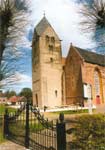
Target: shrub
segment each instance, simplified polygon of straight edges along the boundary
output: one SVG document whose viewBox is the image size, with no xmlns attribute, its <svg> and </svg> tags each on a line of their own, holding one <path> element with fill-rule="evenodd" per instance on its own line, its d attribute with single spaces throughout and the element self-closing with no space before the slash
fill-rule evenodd
<svg viewBox="0 0 105 150">
<path fill-rule="evenodd" d="M 71 144 L 71 149 L 84 150 L 105 150 L 105 115 L 103 114 L 95 114 L 93 115 L 84 115 L 76 118 L 76 120 L 75 124 L 74 124 L 72 129 L 70 129 L 66 132 L 71 133 L 72 133 L 72 139 L 73 137 Z"/>
</svg>

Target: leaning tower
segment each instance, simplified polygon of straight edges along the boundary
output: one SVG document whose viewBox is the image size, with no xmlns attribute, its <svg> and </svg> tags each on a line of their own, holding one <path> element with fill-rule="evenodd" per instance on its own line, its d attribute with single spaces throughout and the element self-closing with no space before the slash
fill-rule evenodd
<svg viewBox="0 0 105 150">
<path fill-rule="evenodd" d="M 45 16 L 44 16 L 40 22 L 39 22 L 35 28 L 33 37 L 32 46 L 32 76 L 33 94 L 33 105 L 35 105 L 39 107 L 47 106 L 50 107 L 60 106 L 62 103 L 62 90 L 61 85 L 62 67 L 61 60 L 62 56 L 61 51 L 61 42 L 58 36 L 48 21 Z"/>
</svg>

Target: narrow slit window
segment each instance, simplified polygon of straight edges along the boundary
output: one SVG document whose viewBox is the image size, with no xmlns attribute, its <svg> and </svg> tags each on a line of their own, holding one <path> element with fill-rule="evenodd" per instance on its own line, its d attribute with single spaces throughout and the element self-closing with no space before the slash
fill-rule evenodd
<svg viewBox="0 0 105 150">
<path fill-rule="evenodd" d="M 55 95 L 57 98 L 58 93 L 57 89 L 56 91 L 55 89 Z"/>
<path fill-rule="evenodd" d="M 53 58 L 51 56 L 50 61 L 51 62 L 53 62 Z"/>
</svg>

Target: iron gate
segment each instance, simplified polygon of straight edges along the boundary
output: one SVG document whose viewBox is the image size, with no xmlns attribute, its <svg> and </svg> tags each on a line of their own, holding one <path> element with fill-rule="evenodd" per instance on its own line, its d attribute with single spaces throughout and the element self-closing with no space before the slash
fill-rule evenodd
<svg viewBox="0 0 105 150">
<path fill-rule="evenodd" d="M 21 108 L 14 114 L 8 113 L 8 110 L 6 110 L 4 117 L 4 133 L 5 137 L 13 141 L 25 146 L 27 148 L 29 148 L 33 150 L 65 150 L 66 148 L 65 129 L 65 124 L 62 119 L 62 117 L 61 116 L 61 120 L 56 122 L 50 121 L 49 120 L 44 118 L 44 117 L 40 112 L 38 108 L 34 107 L 27 102 L 26 105 L 21 106 Z"/>
</svg>

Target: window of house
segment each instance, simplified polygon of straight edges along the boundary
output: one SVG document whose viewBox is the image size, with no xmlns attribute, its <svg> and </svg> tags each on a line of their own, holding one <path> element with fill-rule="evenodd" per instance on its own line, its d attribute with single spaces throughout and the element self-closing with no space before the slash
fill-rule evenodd
<svg viewBox="0 0 105 150">
<path fill-rule="evenodd" d="M 62 69 L 65 70 L 65 66 L 63 66 Z"/>
<path fill-rule="evenodd" d="M 55 38 L 53 37 L 51 37 L 51 42 L 54 43 L 55 42 Z"/>
<path fill-rule="evenodd" d="M 53 51 L 53 45 L 49 45 L 49 51 Z"/>
<path fill-rule="evenodd" d="M 94 76 L 94 81 L 95 89 L 95 93 L 96 95 L 100 95 L 100 81 L 99 72 L 96 70 L 95 69 Z"/>
<path fill-rule="evenodd" d="M 50 36 L 46 35 L 46 42 L 49 42 L 49 37 Z"/>
<path fill-rule="evenodd" d="M 55 95 L 57 98 L 58 93 L 57 89 L 56 91 L 55 89 Z"/>
<path fill-rule="evenodd" d="M 53 62 L 53 58 L 51 56 L 50 61 L 51 62 Z"/>
</svg>

